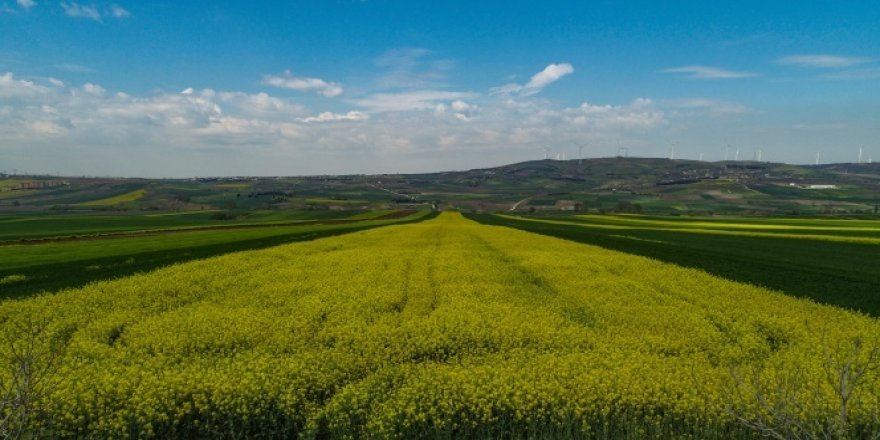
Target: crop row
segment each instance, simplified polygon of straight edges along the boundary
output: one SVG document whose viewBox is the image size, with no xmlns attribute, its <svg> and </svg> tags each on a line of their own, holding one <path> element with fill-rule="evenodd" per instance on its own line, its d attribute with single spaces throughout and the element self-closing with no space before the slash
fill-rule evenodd
<svg viewBox="0 0 880 440">
<path fill-rule="evenodd" d="M 443 214 L 435 220 L 190 262 L 148 273 L 29 299 L 0 302 L 0 349 L 7 432 L 60 437 L 220 437 L 451 438 L 456 437 L 547 438 L 751 438 L 766 433 L 803 437 L 826 434 L 857 439 L 879 430 L 880 380 L 878 376 L 880 324 L 874 319 L 657 261 L 500 227 L 482 226 L 454 214 Z"/>
</svg>

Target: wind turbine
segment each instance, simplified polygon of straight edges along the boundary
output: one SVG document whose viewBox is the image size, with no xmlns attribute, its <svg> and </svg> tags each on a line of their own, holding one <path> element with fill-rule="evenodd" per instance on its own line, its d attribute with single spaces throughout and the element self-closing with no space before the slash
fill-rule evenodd
<svg viewBox="0 0 880 440">
<path fill-rule="evenodd" d="M 674 160 L 675 158 L 675 147 L 677 144 L 677 142 L 671 142 L 669 158 L 670 160 Z"/>
<path fill-rule="evenodd" d="M 740 159 L 738 159 L 739 157 L 740 150 L 738 147 L 735 152 L 735 159 L 733 160 L 737 161 Z"/>
<path fill-rule="evenodd" d="M 702 152 L 699 155 L 699 161 L 701 161 L 702 163 L 704 155 Z"/>
<path fill-rule="evenodd" d="M 546 146 L 543 147 L 544 156 L 544 160 L 548 160 L 549 148 Z"/>
<path fill-rule="evenodd" d="M 862 147 L 859 147 L 858 162 L 860 164 L 862 163 L 863 149 Z"/>
<path fill-rule="evenodd" d="M 818 151 L 817 150 L 815 157 L 815 165 L 819 165 L 820 156 L 820 152 Z"/>
<path fill-rule="evenodd" d="M 727 161 L 728 161 L 729 156 L 729 152 L 731 145 L 729 144 L 728 143 L 725 147 L 724 160 Z"/>
<path fill-rule="evenodd" d="M 578 150 L 579 160 L 578 164 L 579 166 L 582 164 L 583 154 L 582 155 L 583 149 L 589 144 L 585 143 L 578 146 Z"/>
</svg>

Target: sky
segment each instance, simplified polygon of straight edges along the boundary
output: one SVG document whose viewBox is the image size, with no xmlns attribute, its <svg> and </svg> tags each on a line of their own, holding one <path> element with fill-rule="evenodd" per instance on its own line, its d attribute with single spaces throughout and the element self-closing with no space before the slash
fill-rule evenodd
<svg viewBox="0 0 880 440">
<path fill-rule="evenodd" d="M 715 160 L 761 158 L 768 161 L 798 163 L 851 162 L 880 159 L 880 1 L 472 1 L 350 0 L 237 2 L 0 0 L 0 171 L 77 175 L 161 177 L 407 173 L 479 168 L 544 158 L 608 157 L 626 150 L 630 156 Z"/>
</svg>

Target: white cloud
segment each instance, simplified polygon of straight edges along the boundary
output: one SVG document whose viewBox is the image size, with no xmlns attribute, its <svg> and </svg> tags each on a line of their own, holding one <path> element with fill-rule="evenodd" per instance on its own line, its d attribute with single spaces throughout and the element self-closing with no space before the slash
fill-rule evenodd
<svg viewBox="0 0 880 440">
<path fill-rule="evenodd" d="M 62 1 L 60 4 L 66 15 L 73 17 L 89 19 L 100 22 L 106 17 L 110 17 L 118 19 L 127 18 L 131 16 L 131 12 L 116 4 L 112 4 L 108 7 L 100 9 L 95 4 L 85 5 L 74 2 L 70 2 Z"/>
<path fill-rule="evenodd" d="M 281 76 L 269 75 L 264 76 L 263 84 L 281 88 L 307 92 L 315 92 L 327 97 L 334 97 L 343 93 L 343 89 L 340 84 L 333 82 L 328 82 L 319 78 L 301 77 L 294 76 L 288 69 Z"/>
<path fill-rule="evenodd" d="M 461 100 L 454 100 L 450 105 L 451 109 L 455 112 L 454 117 L 462 121 L 469 121 L 472 117 L 474 113 L 477 109 L 477 106 L 466 102 Z"/>
<path fill-rule="evenodd" d="M 457 100 L 472 98 L 478 94 L 467 92 L 441 91 L 435 90 L 420 90 L 416 91 L 395 93 L 381 93 L 373 94 L 363 98 L 351 102 L 375 112 L 396 112 L 418 110 L 434 109 L 440 104 Z"/>
<path fill-rule="evenodd" d="M 530 96 L 536 94 L 548 85 L 559 80 L 564 76 L 568 75 L 574 72 L 573 65 L 566 63 L 552 64 L 547 66 L 541 71 L 532 76 L 528 82 L 524 85 L 513 83 L 506 84 L 492 89 L 492 93 L 505 95 L 516 94 L 523 96 Z"/>
<path fill-rule="evenodd" d="M 64 10 L 66 15 L 74 17 L 91 19 L 97 21 L 101 21 L 102 17 L 100 13 L 95 5 L 88 5 L 84 6 L 74 2 L 69 3 L 65 2 L 61 2 L 60 5 Z"/>
<path fill-rule="evenodd" d="M 793 55 L 780 58 L 776 61 L 778 64 L 812 68 L 837 68 L 850 67 L 875 61 L 875 59 L 864 57 L 841 56 L 825 54 L 805 54 L 803 55 Z"/>
<path fill-rule="evenodd" d="M 454 100 L 451 105 L 452 109 L 458 112 L 462 112 L 470 110 L 472 107 L 471 105 L 461 100 Z"/>
<path fill-rule="evenodd" d="M 306 109 L 301 105 L 289 102 L 280 98 L 269 95 L 265 93 L 249 94 L 241 92 L 215 92 L 212 90 L 203 90 L 201 93 L 203 97 L 214 99 L 225 106 L 230 106 L 239 113 L 250 116 L 273 120 L 283 120 L 306 113 Z"/>
<path fill-rule="evenodd" d="M 17 0 L 17 4 L 22 8 L 28 10 L 36 5 L 36 2 L 33 0 Z"/>
<path fill-rule="evenodd" d="M 65 86 L 65 83 L 62 81 L 55 78 L 50 77 L 48 80 L 50 84 L 54 85 L 53 86 L 61 88 Z"/>
<path fill-rule="evenodd" d="M 655 108 L 651 99 L 639 98 L 626 105 L 596 105 L 585 102 L 578 107 L 563 110 L 564 119 L 568 122 L 577 126 L 586 126 L 596 129 L 604 130 L 615 129 L 647 129 L 667 124 L 667 118 L 661 110 Z"/>
<path fill-rule="evenodd" d="M 353 121 L 364 121 L 369 119 L 369 115 L 363 112 L 357 111 L 349 111 L 349 112 L 342 114 L 330 112 L 323 112 L 318 115 L 313 117 L 299 118 L 299 121 L 308 123 L 317 122 Z"/>
<path fill-rule="evenodd" d="M 83 85 L 82 89 L 84 92 L 94 96 L 103 96 L 106 91 L 103 87 L 91 83 L 87 83 Z"/>
<path fill-rule="evenodd" d="M 15 79 L 12 72 L 8 72 L 0 76 L 0 98 L 8 99 L 19 98 L 32 98 L 45 95 L 49 92 L 49 88 L 38 85 L 31 81 L 21 80 Z"/>
<path fill-rule="evenodd" d="M 66 130 L 52 121 L 38 120 L 40 121 L 34 121 L 30 123 L 30 127 L 33 132 L 38 135 L 42 135 L 57 136 L 63 134 Z"/>
<path fill-rule="evenodd" d="M 11 162 L 61 160 L 65 165 L 81 163 L 81 172 L 163 175 L 224 174 L 309 174 L 331 172 L 364 172 L 437 170 L 507 163 L 543 156 L 538 148 L 545 144 L 574 156 L 570 148 L 587 141 L 608 150 L 619 141 L 650 155 L 650 142 L 667 132 L 709 116 L 730 114 L 740 110 L 735 104 L 703 99 L 656 102 L 643 97 L 624 104 L 585 103 L 569 107 L 529 96 L 502 96 L 434 89 L 368 94 L 350 102 L 359 106 L 352 110 L 309 109 L 292 99 L 267 94 L 182 87 L 179 91 L 138 95 L 106 90 L 96 83 L 55 83 L 50 80 L 28 81 L 7 73 L 0 76 L 0 155 Z M 106 169 L 111 164 L 80 159 L 98 154 L 122 154 L 133 159 Z M 340 165 L 342 156 L 357 159 Z M 537 86 L 550 83 L 537 78 Z"/>
<path fill-rule="evenodd" d="M 524 87 L 527 89 L 532 89 L 539 90 L 548 85 L 558 80 L 564 76 L 574 72 L 574 68 L 569 63 L 563 63 L 559 64 L 550 64 L 542 71 L 534 75 Z"/>
<path fill-rule="evenodd" d="M 722 68 L 696 65 L 664 69 L 659 72 L 665 73 L 677 73 L 686 74 L 682 76 L 691 79 L 732 79 L 753 77 L 758 76 L 756 73 L 739 71 L 734 71 Z"/>
</svg>

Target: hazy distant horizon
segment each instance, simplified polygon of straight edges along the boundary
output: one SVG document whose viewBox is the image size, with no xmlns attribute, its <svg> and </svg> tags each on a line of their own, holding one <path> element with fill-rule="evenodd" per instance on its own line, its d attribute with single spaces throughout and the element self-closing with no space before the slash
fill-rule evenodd
<svg viewBox="0 0 880 440">
<path fill-rule="evenodd" d="M 740 149 L 740 160 L 752 159 L 760 147 L 765 161 L 812 165 L 818 152 L 820 163 L 856 162 L 860 146 L 864 163 L 880 153 L 880 4 L 871 1 L 775 3 L 757 2 L 553 2 L 539 6 L 526 1 L 417 3 L 401 1 L 364 1 L 228 3 L 103 1 L 79 2 L 0 0 L 0 170 L 69 175 L 168 177 L 418 173 L 493 167 L 562 154 L 574 159 L 582 145 L 584 157 L 610 157 L 624 146 L 631 156 L 668 157 L 674 144 L 675 158 L 718 161 Z"/>
</svg>

